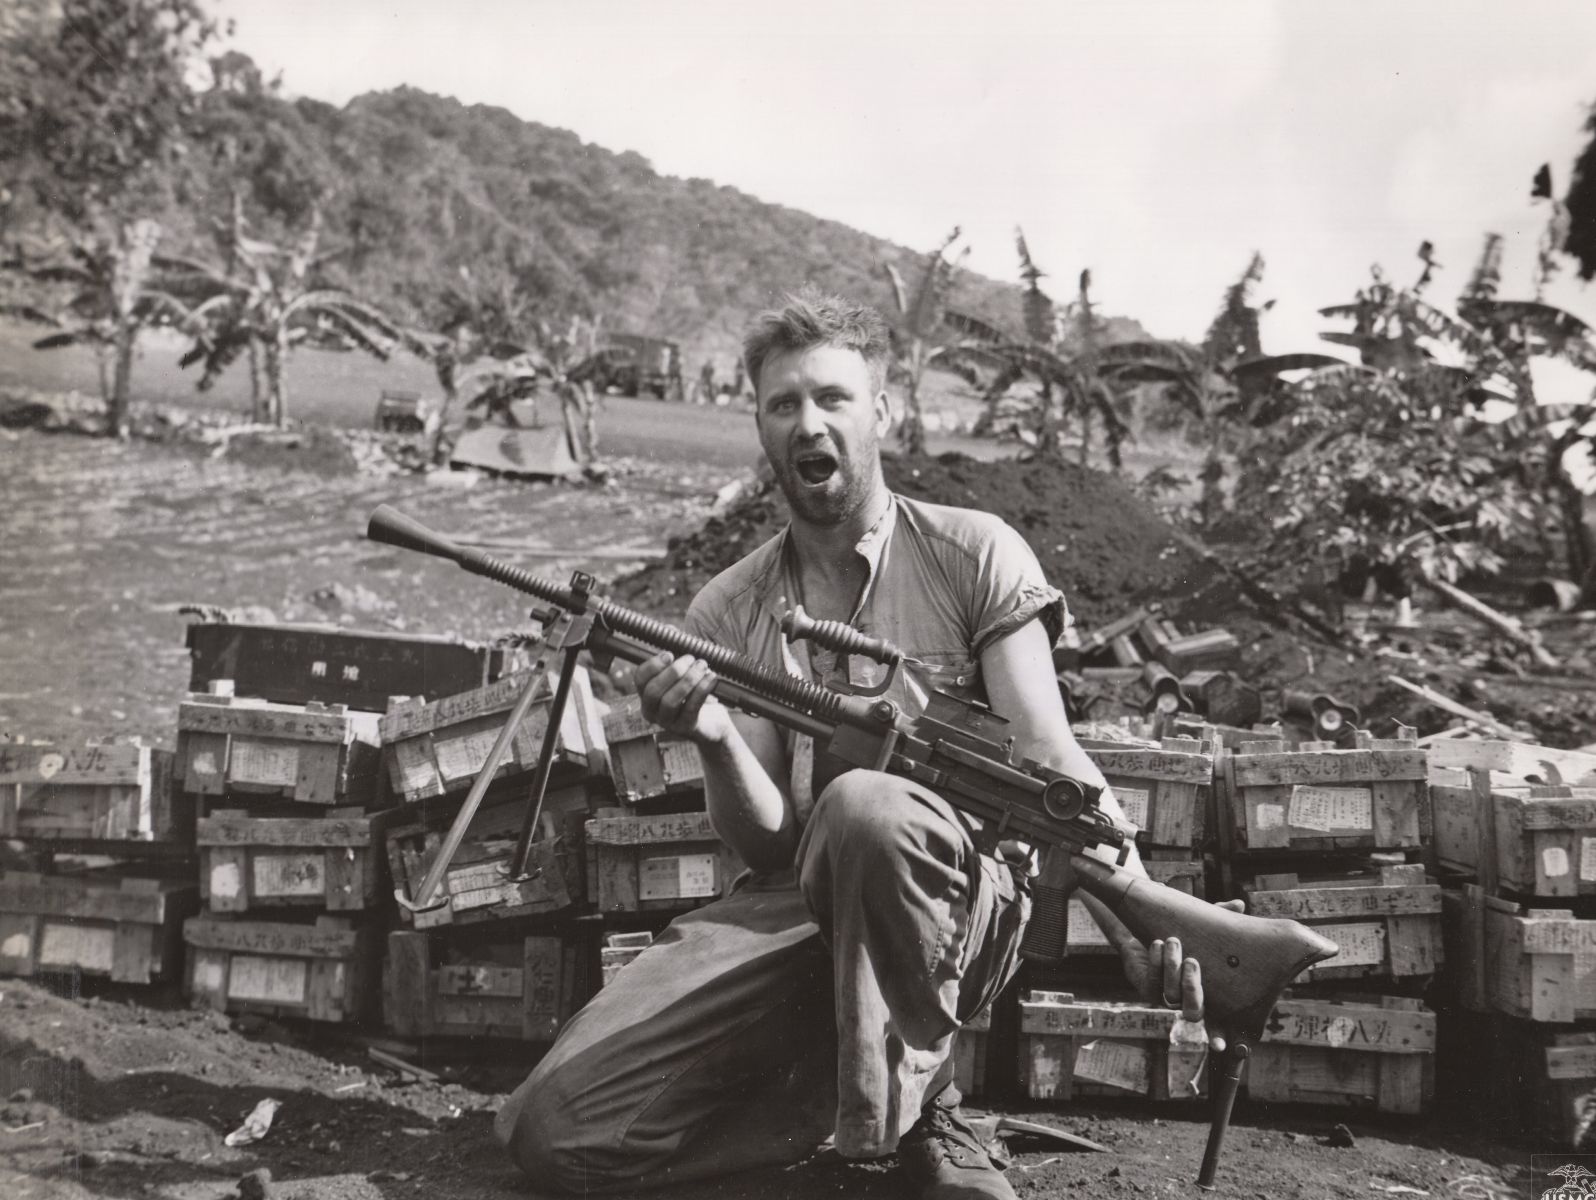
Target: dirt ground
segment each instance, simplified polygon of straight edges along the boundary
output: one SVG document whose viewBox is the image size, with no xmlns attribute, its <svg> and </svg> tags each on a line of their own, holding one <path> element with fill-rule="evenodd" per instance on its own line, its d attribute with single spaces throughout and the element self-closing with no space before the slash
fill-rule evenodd
<svg viewBox="0 0 1596 1200">
<path fill-rule="evenodd" d="M 517 595 L 440 563 L 363 541 L 364 516 L 379 502 L 393 502 L 442 529 L 570 547 L 651 548 L 703 525 L 708 495 L 735 472 L 659 460 L 620 460 L 607 487 L 482 483 L 474 487 L 285 469 L 280 462 L 214 458 L 188 447 L 19 432 L 0 439 L 0 728 L 32 734 L 144 733 L 169 744 L 188 669 L 178 606 L 199 601 L 276 617 L 489 638 L 525 623 Z M 0 980 L 0 1195 L 8 1197 L 159 1197 L 206 1200 L 239 1194 L 239 1177 L 264 1167 L 278 1200 L 423 1196 L 445 1200 L 529 1194 L 490 1138 L 491 1114 L 531 1061 L 528 1047 L 428 1048 L 425 1064 L 443 1074 L 439 1083 L 405 1083 L 336 1031 L 190 1012 L 173 991 Z M 1242 1105 L 1225 1152 L 1218 1194 L 1273 1200 L 1292 1197 L 1449 1196 L 1465 1200 L 1524 1195 L 1530 1144 L 1496 1144 L 1451 1114 L 1416 1123 L 1367 1114 Z M 1065 1153 L 1023 1145 L 1011 1175 L 1021 1195 L 1189 1194 L 1207 1128 L 1203 1111 L 1100 1103 L 1040 1111 L 1021 1103 L 1012 1110 L 1108 1144 L 1112 1154 Z M 675 1191 L 681 1198 L 896 1196 L 897 1186 L 883 1165 L 847 1165 L 824 1155 L 804 1165 Z M 223 1139 L 263 1097 L 283 1102 L 268 1136 L 252 1146 L 226 1148 Z M 1077 583 L 1082 605 L 1107 605 L 1159 579 L 1137 570 L 1120 583 L 1100 574 L 1097 595 Z M 582 565 L 613 579 L 626 564 L 573 558 L 532 564 L 555 579 Z M 1347 1123 L 1355 1144 L 1335 1148 L 1329 1135 L 1337 1122 Z M 1467 1079 L 1442 1085 L 1443 1097 L 1468 1090 Z M 1171 573 L 1186 566 L 1158 550 L 1154 554 Z"/>
</svg>

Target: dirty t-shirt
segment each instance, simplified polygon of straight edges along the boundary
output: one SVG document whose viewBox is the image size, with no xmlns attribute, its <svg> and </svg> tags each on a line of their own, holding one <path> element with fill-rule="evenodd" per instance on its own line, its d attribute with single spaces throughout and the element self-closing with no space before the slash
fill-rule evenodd
<svg viewBox="0 0 1596 1200">
<path fill-rule="evenodd" d="M 991 513 L 932 504 L 894 495 L 882 520 L 857 545 L 870 570 L 858 604 L 847 623 L 867 635 L 891 641 L 906 653 L 888 696 L 912 717 L 924 711 L 931 690 L 984 702 L 987 698 L 978 660 L 987 647 L 1035 617 L 1042 617 L 1051 645 L 1068 620 L 1062 593 L 1048 583 L 1033 552 L 1016 531 Z M 685 622 L 689 630 L 789 674 L 834 687 L 840 680 L 860 687 L 880 683 L 888 668 L 857 656 L 841 656 L 806 642 L 790 645 L 779 628 L 782 615 L 803 601 L 794 556 L 786 529 L 710 581 L 692 602 Z M 795 820 L 801 828 L 824 785 L 847 767 L 822 752 L 817 756 L 810 738 L 785 731 Z"/>
</svg>

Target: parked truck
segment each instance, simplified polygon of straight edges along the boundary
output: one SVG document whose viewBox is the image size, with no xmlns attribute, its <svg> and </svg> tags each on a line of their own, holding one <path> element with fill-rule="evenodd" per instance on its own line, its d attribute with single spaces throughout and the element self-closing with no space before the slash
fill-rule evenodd
<svg viewBox="0 0 1596 1200">
<path fill-rule="evenodd" d="M 648 392 L 661 399 L 683 400 L 684 394 L 680 349 L 676 342 L 642 335 L 614 333 L 608 335 L 594 357 L 592 382 L 600 391 L 613 389 L 628 397 Z"/>
</svg>

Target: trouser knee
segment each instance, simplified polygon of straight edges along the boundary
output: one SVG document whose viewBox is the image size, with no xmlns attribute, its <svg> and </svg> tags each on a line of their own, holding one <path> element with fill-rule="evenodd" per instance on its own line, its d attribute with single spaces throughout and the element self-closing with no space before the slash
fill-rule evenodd
<svg viewBox="0 0 1596 1200">
<path fill-rule="evenodd" d="M 497 1115 L 494 1134 L 521 1171 L 539 1187 L 564 1192 L 583 1192 L 604 1181 L 594 1169 L 580 1123 L 572 1118 L 572 1098 L 559 1071 L 535 1071 Z"/>
<path fill-rule="evenodd" d="M 968 837 L 944 803 L 899 777 L 858 768 L 839 776 L 823 789 L 809 823 L 818 825 L 830 853 L 869 863 L 895 861 L 912 849 L 952 864 L 962 858 Z"/>
</svg>

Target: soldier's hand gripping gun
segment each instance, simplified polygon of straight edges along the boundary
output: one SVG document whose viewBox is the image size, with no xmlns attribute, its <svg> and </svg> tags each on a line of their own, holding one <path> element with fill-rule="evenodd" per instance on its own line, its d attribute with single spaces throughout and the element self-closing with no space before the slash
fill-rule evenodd
<svg viewBox="0 0 1596 1200">
<path fill-rule="evenodd" d="M 1106 845 L 1125 857 L 1126 834 L 1097 808 L 1100 790 L 1017 754 L 1012 739 L 1002 739 L 1003 720 L 984 707 L 934 693 L 924 715 L 909 717 L 884 695 L 904 656 L 896 647 L 837 622 L 813 622 L 798 608 L 782 622 L 789 639 L 809 639 L 839 653 L 867 657 L 888 667 L 887 680 L 865 691 L 836 691 L 758 664 L 736 652 L 591 594 L 585 575 L 563 588 L 474 548 L 460 545 L 385 505 L 371 515 L 367 535 L 374 540 L 434 555 L 545 601 L 575 618 L 562 635 L 568 662 L 584 647 L 601 662 L 611 658 L 642 663 L 662 650 L 702 658 L 718 676 L 713 692 L 721 701 L 805 735 L 844 763 L 913 778 L 980 822 L 986 844 L 1016 838 L 1047 849 L 1050 861 L 1043 878 L 1067 864 L 1069 881 L 1101 901 L 1141 942 L 1178 937 L 1186 954 L 1202 963 L 1206 1021 L 1227 1039 L 1217 1070 L 1210 1070 L 1215 1113 L 1197 1183 L 1211 1186 L 1241 1071 L 1282 990 L 1306 968 L 1338 953 L 1335 944 L 1294 921 L 1251 917 L 1212 905 L 1081 852 Z M 1040 897 L 1035 921 L 1062 920 L 1062 896 Z"/>
</svg>

